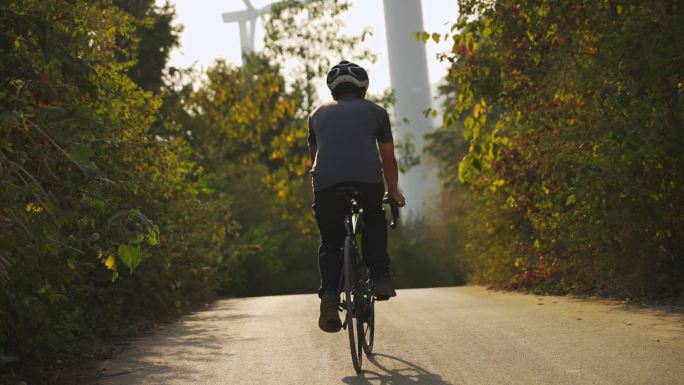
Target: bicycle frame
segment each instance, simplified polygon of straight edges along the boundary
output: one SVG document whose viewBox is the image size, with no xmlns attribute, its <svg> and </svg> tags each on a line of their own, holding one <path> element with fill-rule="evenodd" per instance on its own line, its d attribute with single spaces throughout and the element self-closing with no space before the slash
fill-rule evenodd
<svg viewBox="0 0 684 385">
<path fill-rule="evenodd" d="M 355 251 L 353 254 L 354 258 L 352 258 L 353 268 L 354 272 L 359 272 L 363 269 L 359 269 L 361 262 L 357 247 L 356 234 L 360 234 L 363 224 L 362 215 L 362 210 L 356 201 L 353 196 L 345 196 L 345 199 L 348 205 L 347 213 L 345 219 L 345 228 L 347 233 L 346 237 L 351 238 L 351 248 Z M 341 292 L 343 283 L 340 280 L 340 286 L 337 292 Z M 362 275 L 368 275 L 364 272 L 362 272 Z M 355 287 L 358 282 L 354 282 Z"/>
<path fill-rule="evenodd" d="M 358 193 L 354 188 L 342 188 L 339 195 L 344 199 L 348 206 L 345 221 L 346 236 L 351 237 L 352 247 L 355 251 L 354 265 L 354 271 L 358 271 L 363 270 L 362 275 L 364 279 L 368 279 L 368 272 L 363 269 L 358 269 L 361 262 L 356 240 L 356 235 L 362 232 L 363 226 L 363 218 L 362 214 L 363 210 L 357 202 L 355 197 Z M 381 202 L 390 206 L 391 212 L 391 219 L 389 225 L 393 230 L 397 225 L 397 221 L 399 217 L 398 207 L 393 203 L 386 193 Z"/>
<path fill-rule="evenodd" d="M 355 235 L 359 233 L 361 228 L 362 222 L 362 215 L 361 217 L 362 210 L 355 200 L 353 198 L 349 203 L 349 211 L 346 218 L 348 225 L 348 235 L 352 236 L 352 238 L 355 238 Z"/>
<path fill-rule="evenodd" d="M 363 223 L 362 209 L 355 199 L 359 192 L 351 187 L 343 187 L 338 190 L 339 196 L 344 199 L 347 204 L 347 213 L 345 219 L 345 228 L 347 233 L 342 251 L 343 262 L 343 272 L 339 283 L 338 292 L 343 294 L 343 299 L 340 303 L 340 308 L 346 312 L 345 320 L 343 326 L 349 333 L 352 360 L 355 370 L 359 373 L 361 369 L 363 352 L 370 356 L 373 348 L 374 334 L 374 304 L 376 299 L 371 292 L 368 268 L 366 269 L 359 254 L 356 241 L 356 235 L 362 231 Z M 398 211 L 396 205 L 391 205 L 392 213 L 391 227 L 395 228 Z M 382 203 L 390 203 L 389 199 L 385 197 Z"/>
</svg>

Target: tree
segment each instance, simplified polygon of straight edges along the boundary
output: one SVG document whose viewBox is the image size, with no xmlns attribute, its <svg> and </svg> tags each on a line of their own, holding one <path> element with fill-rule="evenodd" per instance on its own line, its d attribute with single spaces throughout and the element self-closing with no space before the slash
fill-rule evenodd
<svg viewBox="0 0 684 385">
<path fill-rule="evenodd" d="M 468 185 L 473 204 L 481 222 L 468 223 L 474 235 L 468 249 L 475 280 L 495 281 L 503 285 L 533 287 L 543 291 L 584 290 L 633 296 L 681 291 L 684 273 L 680 245 L 682 240 L 674 229 L 681 227 L 683 186 L 682 130 L 681 54 L 684 50 L 681 40 L 683 7 L 672 1 L 651 2 L 648 6 L 632 1 L 577 1 L 560 3 L 547 1 L 460 1 L 460 17 L 454 28 L 450 83 L 459 95 L 445 118 L 462 121 L 464 138 L 470 143 L 468 153 L 459 164 L 459 178 Z"/>
<path fill-rule="evenodd" d="M 133 37 L 128 37 L 119 43 L 122 47 L 132 48 L 134 64 L 128 70 L 129 77 L 137 84 L 144 89 L 157 92 L 164 86 L 164 73 L 171 50 L 179 45 L 179 35 L 182 31 L 182 27 L 171 25 L 175 15 L 175 10 L 168 1 L 163 6 L 156 6 L 154 0 L 114 0 L 113 3 L 133 17 L 136 33 Z"/>
<path fill-rule="evenodd" d="M 374 60 L 374 55 L 362 44 L 372 32 L 366 28 L 359 36 L 351 36 L 341 33 L 345 23 L 338 17 L 351 7 L 351 2 L 346 0 L 321 0 L 305 1 L 289 0 L 274 4 L 266 24 L 265 54 L 279 63 L 293 63 L 288 73 L 289 85 L 303 94 L 302 113 L 310 114 L 318 101 L 316 90 L 317 80 L 323 79 L 332 65 L 332 61 L 351 60 Z"/>
<path fill-rule="evenodd" d="M 230 278 L 223 283 L 222 291 L 250 295 L 267 293 L 300 291 L 315 285 L 315 278 L 307 281 L 291 279 L 292 275 L 302 271 L 307 278 L 315 277 L 315 264 L 307 263 L 310 250 L 315 248 L 312 236 L 312 219 L 303 213 L 308 207 L 310 183 L 306 177 L 309 161 L 306 152 L 306 130 L 302 129 L 304 121 L 299 115 L 302 103 L 301 94 L 288 91 L 279 67 L 272 66 L 266 58 L 258 55 L 247 56 L 243 67 L 232 66 L 219 60 L 206 71 L 206 79 L 187 83 L 179 93 L 183 95 L 172 119 L 187 135 L 198 163 L 203 168 L 208 185 L 230 197 L 235 217 L 240 226 L 239 244 L 243 253 L 238 259 L 223 267 L 231 270 Z"/>
<path fill-rule="evenodd" d="M 0 25 L 0 174 L 2 178 L 0 217 L 0 248 L 2 255 L 0 302 L 0 356 L 13 359 L 0 362 L 2 371 L 30 372 L 39 369 L 47 356 L 84 350 L 77 343 L 125 332 L 133 320 L 183 310 L 214 295 L 218 282 L 216 275 L 222 257 L 240 255 L 231 242 L 236 229 L 226 200 L 205 185 L 187 142 L 181 137 L 158 137 L 151 132 L 161 101 L 159 96 L 140 88 L 127 76 L 137 53 L 135 45 L 127 45 L 137 40 L 134 18 L 106 1 L 80 1 L 53 0 L 38 2 L 12 1 L 1 5 Z"/>
</svg>

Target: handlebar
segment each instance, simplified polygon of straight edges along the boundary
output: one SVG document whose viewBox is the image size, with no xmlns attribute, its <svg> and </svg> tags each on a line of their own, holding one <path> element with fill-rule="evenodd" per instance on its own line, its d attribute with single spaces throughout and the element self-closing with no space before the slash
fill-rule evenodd
<svg viewBox="0 0 684 385">
<path fill-rule="evenodd" d="M 383 198 L 383 204 L 387 204 L 390 205 L 391 213 L 390 227 L 393 229 L 397 227 L 399 215 L 399 208 L 394 200 L 393 200 L 389 197 L 387 193 L 386 192 Z"/>
</svg>

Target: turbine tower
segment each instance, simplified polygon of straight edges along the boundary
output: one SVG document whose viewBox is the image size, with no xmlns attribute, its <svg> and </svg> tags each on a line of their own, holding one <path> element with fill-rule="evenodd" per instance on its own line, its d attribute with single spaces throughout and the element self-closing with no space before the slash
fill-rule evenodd
<svg viewBox="0 0 684 385">
<path fill-rule="evenodd" d="M 274 3 L 268 4 L 260 8 L 256 8 L 252 5 L 250 0 L 243 0 L 243 1 L 247 8 L 246 10 L 222 13 L 223 22 L 228 23 L 236 22 L 239 24 L 240 38 L 242 54 L 248 53 L 254 51 L 255 35 L 255 30 L 257 18 L 262 15 L 269 12 L 273 4 Z"/>
<path fill-rule="evenodd" d="M 433 122 L 431 118 L 426 118 L 423 113 L 431 104 L 425 45 L 414 38 L 413 33 L 423 31 L 421 0 L 384 0 L 384 12 L 391 85 L 395 92 L 396 101 L 394 112 L 400 136 L 410 136 L 416 154 L 422 162 L 400 176 L 400 185 L 406 197 L 408 212 L 420 215 L 424 207 L 433 196 L 431 194 L 437 184 L 436 169 L 423 161 L 422 153 L 424 146 L 424 135 L 432 130 Z"/>
</svg>

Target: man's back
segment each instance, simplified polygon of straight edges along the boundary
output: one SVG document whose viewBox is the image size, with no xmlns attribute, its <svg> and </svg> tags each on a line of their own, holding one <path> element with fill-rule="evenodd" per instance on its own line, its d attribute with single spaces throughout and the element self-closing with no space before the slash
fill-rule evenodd
<svg viewBox="0 0 684 385">
<path fill-rule="evenodd" d="M 393 141 L 388 114 L 385 109 L 365 99 L 349 98 L 325 104 L 315 111 L 309 120 L 309 144 L 317 146 L 316 158 L 311 172 L 313 177 L 314 190 L 319 190 L 337 183 L 349 181 L 375 183 L 382 181 L 382 165 L 378 151 L 376 142 L 385 143 Z"/>
</svg>

